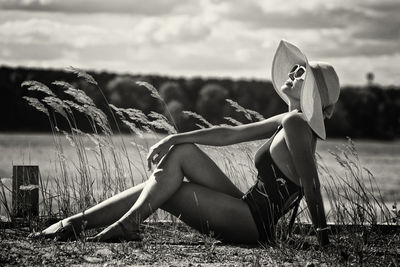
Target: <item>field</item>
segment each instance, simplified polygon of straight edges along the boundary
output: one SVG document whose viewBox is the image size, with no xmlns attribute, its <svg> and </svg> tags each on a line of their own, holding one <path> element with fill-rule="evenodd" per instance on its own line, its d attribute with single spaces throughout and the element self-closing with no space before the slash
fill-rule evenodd
<svg viewBox="0 0 400 267">
<path fill-rule="evenodd" d="M 7 187 L 11 186 L 12 165 L 39 165 L 42 178 L 45 183 L 49 181 L 50 189 L 54 184 L 54 179 L 59 175 L 58 156 L 59 152 L 54 144 L 54 136 L 45 134 L 0 134 L 0 150 L 2 154 L 0 161 L 0 176 L 3 182 Z M 373 175 L 383 198 L 389 208 L 394 203 L 400 203 L 400 184 L 398 178 L 398 174 L 400 170 L 400 141 L 387 142 L 371 140 L 354 140 L 361 167 L 369 170 Z M 246 150 L 240 149 L 236 146 L 221 148 L 202 147 L 218 164 L 227 174 L 231 172 L 233 181 L 244 191 L 253 183 L 254 175 L 251 159 L 260 142 L 241 144 Z M 143 167 L 141 159 L 145 159 L 147 148 L 162 137 L 154 135 L 140 138 L 127 135 L 113 136 L 114 147 L 121 147 L 124 141 L 130 159 L 137 168 L 130 173 L 125 173 L 125 179 L 134 184 L 143 181 L 149 173 Z M 345 175 L 343 167 L 338 163 L 333 154 L 337 154 L 347 145 L 347 140 L 334 139 L 318 143 L 317 152 L 321 157 L 320 161 L 324 163 L 330 170 L 341 176 Z M 60 143 L 62 144 L 64 156 L 70 164 L 70 175 L 78 175 L 76 166 L 79 162 L 76 150 L 64 136 L 60 134 Z M 227 165 L 225 152 L 234 156 L 229 160 L 234 160 L 242 166 L 240 176 L 232 172 Z M 91 150 L 95 145 L 88 137 L 84 145 L 88 152 L 88 162 L 96 165 L 96 155 Z M 101 174 L 93 165 L 92 175 L 98 181 Z M 143 146 L 140 153 L 130 142 L 134 142 Z M 121 160 L 121 164 L 128 165 L 127 160 Z M 327 185 L 327 179 L 321 178 L 323 184 Z M 128 166 L 124 166 L 120 169 L 127 170 Z M 329 210 L 329 202 L 326 202 L 327 207 Z M 96 186 L 102 187 L 101 183 Z"/>
<path fill-rule="evenodd" d="M 59 242 L 50 240 L 32 241 L 26 238 L 32 227 L 40 230 L 43 226 L 33 226 L 15 229 L 1 229 L 0 234 L 2 245 L 0 251 L 0 263 L 7 265 L 31 266 L 44 264 L 61 266 L 138 265 L 144 266 L 159 265 L 190 266 L 253 266 L 276 265 L 290 266 L 341 265 L 398 266 L 400 251 L 400 237 L 396 231 L 383 232 L 367 225 L 377 219 L 379 224 L 389 217 L 392 204 L 399 201 L 399 185 L 397 178 L 399 162 L 400 142 L 355 141 L 355 151 L 348 153 L 352 146 L 345 140 L 331 140 L 319 143 L 318 148 L 321 180 L 324 187 L 323 194 L 326 199 L 330 194 L 346 196 L 337 199 L 338 205 L 329 201 L 325 201 L 328 218 L 331 223 L 342 224 L 337 232 L 331 235 L 331 246 L 322 250 L 318 246 L 315 239 L 303 224 L 297 224 L 294 236 L 288 239 L 280 238 L 277 247 L 234 245 L 221 243 L 212 237 L 204 236 L 175 220 L 171 223 L 160 223 L 160 220 L 172 220 L 167 214 L 160 213 L 150 218 L 144 228 L 142 242 L 129 242 L 118 244 L 90 244 L 82 239 L 74 242 Z M 67 192 L 76 197 L 67 186 L 72 184 L 62 180 L 65 176 L 60 169 L 60 161 L 68 162 L 68 177 L 74 186 L 82 186 L 81 174 L 83 167 L 78 164 L 82 159 L 79 151 L 72 140 L 67 140 L 66 135 L 20 134 L 0 134 L 0 149 L 3 155 L 0 159 L 0 176 L 4 185 L 10 189 L 12 165 L 25 164 L 39 165 L 45 190 L 52 196 L 62 200 L 60 193 Z M 106 153 L 105 160 L 108 164 L 100 164 L 94 140 L 82 136 L 82 145 L 85 149 L 90 171 L 90 178 L 94 180 L 92 192 L 83 194 L 95 197 L 91 201 L 98 201 L 118 190 L 115 175 L 126 182 L 122 187 L 142 181 L 148 174 L 141 160 L 145 158 L 148 147 L 162 137 L 153 135 L 142 138 L 125 135 L 112 137 L 113 148 L 119 152 L 118 163 L 123 166 L 113 167 L 113 154 Z M 259 142 L 220 148 L 202 147 L 234 181 L 240 187 L 245 190 L 253 183 L 254 171 L 252 159 Z M 350 181 L 355 178 L 365 182 L 366 188 L 371 188 L 369 174 L 363 168 L 369 169 L 376 178 L 368 197 L 382 197 L 387 207 L 385 215 L 376 214 L 376 218 L 367 212 L 353 218 L 351 212 L 359 211 L 357 207 L 361 206 L 379 210 L 378 202 L 371 201 L 372 206 L 352 192 L 363 189 L 351 182 L 347 185 L 338 180 L 330 181 L 339 177 L 345 177 Z M 64 207 L 64 212 L 73 213 L 78 201 L 83 200 L 78 195 L 77 200 L 72 202 L 70 209 Z M 348 170 L 353 168 L 339 163 L 351 162 L 357 177 L 352 177 Z M 40 205 L 43 216 L 49 212 L 41 196 Z M 309 221 L 307 214 L 303 211 L 297 221 Z M 350 214 L 339 208 L 349 203 Z M 53 213 L 61 209 L 59 203 L 53 206 Z M 10 193 L 6 190 L 7 203 L 10 203 Z M 103 177 L 105 173 L 110 176 L 111 181 L 107 181 Z M 109 170 L 105 172 L 100 166 L 110 166 Z M 2 211 L 3 219 L 7 217 L 3 206 Z M 285 223 L 279 230 L 285 232 Z M 129 161 L 121 155 L 128 154 Z M 339 187 L 332 190 L 332 184 Z M 353 188 L 347 192 L 348 186 Z M 380 193 L 375 188 L 380 187 Z M 123 152 L 124 146 L 128 151 Z"/>
<path fill-rule="evenodd" d="M 400 199 L 398 176 L 400 161 L 400 141 L 384 142 L 357 140 L 333 140 L 318 143 L 316 155 L 328 222 L 332 225 L 331 245 L 322 250 L 318 245 L 309 224 L 310 220 L 304 201 L 301 206 L 292 238 L 287 236 L 287 216 L 280 220 L 277 226 L 277 247 L 266 247 L 262 245 L 254 247 L 223 244 L 212 237 L 199 234 L 164 212 L 156 212 L 144 223 L 143 242 L 130 242 L 119 244 L 90 244 L 80 237 L 76 242 L 32 241 L 26 238 L 28 233 L 42 228 L 52 221 L 81 211 L 121 191 L 147 179 L 150 173 L 146 166 L 146 157 L 149 147 L 162 137 L 154 133 L 159 128 L 173 133 L 173 127 L 164 115 L 153 112 L 146 116 L 141 110 L 123 109 L 110 105 L 116 116 L 136 135 L 124 135 L 112 134 L 108 119 L 83 92 L 72 88 L 68 84 L 58 82 L 75 98 L 76 102 L 60 100 L 45 86 L 36 82 L 27 82 L 31 90 L 37 90 L 49 95 L 41 101 L 68 120 L 70 132 L 58 130 L 55 118 L 40 101 L 34 98 L 24 98 L 36 109 L 48 115 L 53 134 L 0 134 L 0 179 L 0 214 L 3 221 L 10 218 L 12 165 L 39 165 L 41 176 L 39 187 L 40 220 L 30 220 L 28 226 L 11 229 L 1 229 L 0 264 L 35 265 L 39 264 L 60 265 L 78 264 L 83 265 L 172 265 L 213 264 L 238 266 L 247 265 L 305 265 L 324 264 L 328 265 L 347 264 L 391 265 L 398 266 L 400 238 L 398 234 L 399 214 L 397 204 Z M 244 193 L 254 182 L 256 175 L 253 160 L 255 151 L 263 141 L 224 147 L 201 147 L 220 167 Z M 93 134 L 86 134 L 80 131 L 71 108 L 85 114 L 92 126 Z M 257 113 L 245 109 L 232 102 L 237 112 L 243 112 L 250 117 Z M 162 101 L 155 88 L 148 84 L 141 84 L 148 88 L 152 96 Z M 205 125 L 210 125 L 196 114 L 185 114 L 193 116 Z M 86 79 L 93 84 L 98 84 L 85 74 Z M 94 234 L 90 231 L 84 231 L 84 236 Z"/>
</svg>

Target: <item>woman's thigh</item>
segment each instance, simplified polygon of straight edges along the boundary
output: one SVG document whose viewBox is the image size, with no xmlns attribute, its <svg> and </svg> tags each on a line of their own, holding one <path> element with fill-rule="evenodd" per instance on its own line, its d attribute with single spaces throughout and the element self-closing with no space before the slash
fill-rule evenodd
<svg viewBox="0 0 400 267">
<path fill-rule="evenodd" d="M 184 175 L 190 182 L 198 184 L 213 190 L 221 192 L 240 199 L 243 195 L 243 193 L 222 171 L 210 157 L 199 148 L 196 145 L 188 143 L 189 144 L 182 144 L 174 146 L 169 153 L 173 154 L 172 156 L 178 156 L 182 172 Z M 169 154 L 165 157 L 168 158 Z"/>
<path fill-rule="evenodd" d="M 234 197 L 190 182 L 184 182 L 178 190 L 161 208 L 178 217 L 187 224 L 201 232 L 206 234 L 213 233 L 216 237 L 228 242 L 247 243 L 256 243 L 258 239 L 258 231 L 249 209 L 246 203 L 240 199 Z"/>
</svg>

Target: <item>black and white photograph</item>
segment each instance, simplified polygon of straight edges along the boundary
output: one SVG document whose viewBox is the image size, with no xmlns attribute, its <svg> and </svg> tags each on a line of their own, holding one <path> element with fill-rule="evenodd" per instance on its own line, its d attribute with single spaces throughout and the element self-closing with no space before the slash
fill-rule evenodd
<svg viewBox="0 0 400 267">
<path fill-rule="evenodd" d="M 259 0 L 85 0 L 0 0 L 0 266 L 391 266 L 400 266 L 400 3 L 396 0 L 301 1 Z"/>
</svg>

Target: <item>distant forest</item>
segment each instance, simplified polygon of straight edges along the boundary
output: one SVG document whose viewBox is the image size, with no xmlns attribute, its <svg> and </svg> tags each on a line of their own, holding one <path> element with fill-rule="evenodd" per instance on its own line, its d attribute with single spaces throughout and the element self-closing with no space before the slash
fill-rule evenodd
<svg viewBox="0 0 400 267">
<path fill-rule="evenodd" d="M 256 116 L 249 117 L 237 111 L 227 99 L 231 99 L 244 108 L 256 111 L 266 118 L 279 113 L 287 111 L 287 107 L 274 90 L 271 82 L 264 80 L 235 80 L 227 78 L 180 78 L 155 75 L 128 75 L 104 72 L 88 72 L 97 82 L 101 90 L 72 73 L 61 70 L 25 68 L 13 68 L 2 66 L 0 70 L 0 132 L 51 132 L 49 122 L 45 115 L 28 105 L 22 96 L 27 96 L 41 98 L 40 92 L 32 92 L 21 86 L 22 82 L 30 80 L 38 81 L 48 86 L 59 96 L 63 98 L 62 88 L 51 83 L 55 81 L 64 81 L 83 91 L 92 98 L 95 104 L 111 119 L 111 114 L 106 101 L 118 107 L 140 109 L 146 114 L 155 111 L 163 114 L 169 118 L 173 118 L 179 131 L 186 131 L 198 128 L 198 121 L 181 111 L 192 111 L 197 113 L 213 124 L 230 124 L 234 121 L 245 123 L 257 120 Z M 391 140 L 400 137 L 400 87 L 382 87 L 372 84 L 364 87 L 347 86 L 342 88 L 340 98 L 337 104 L 334 116 L 326 122 L 327 133 L 328 137 L 368 138 Z M 169 111 L 167 112 L 163 103 L 150 95 L 150 91 L 146 87 L 138 85 L 135 81 L 145 81 L 154 86 L 165 101 Z M 83 131 L 91 131 L 85 116 L 77 114 L 78 124 Z M 61 127 L 67 123 L 57 116 L 57 124 Z M 128 132 L 127 128 L 120 124 L 121 131 Z"/>
</svg>

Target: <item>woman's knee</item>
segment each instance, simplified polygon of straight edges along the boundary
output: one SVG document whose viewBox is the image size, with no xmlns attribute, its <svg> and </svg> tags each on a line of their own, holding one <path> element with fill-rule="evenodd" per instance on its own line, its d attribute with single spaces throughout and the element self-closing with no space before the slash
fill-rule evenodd
<svg viewBox="0 0 400 267">
<path fill-rule="evenodd" d="M 159 164 L 159 168 L 160 167 L 165 170 L 166 169 L 170 169 L 170 168 L 174 169 L 177 167 L 181 169 L 182 164 L 186 159 L 192 155 L 196 149 L 198 150 L 197 146 L 193 144 L 189 143 L 186 143 L 182 144 L 174 145 L 168 153 L 162 160 Z"/>
<path fill-rule="evenodd" d="M 172 155 L 181 159 L 185 159 L 187 157 L 191 155 L 193 155 L 194 152 L 199 149 L 195 144 L 191 143 L 184 143 L 182 144 L 174 145 L 171 149 L 169 153 Z"/>
</svg>

